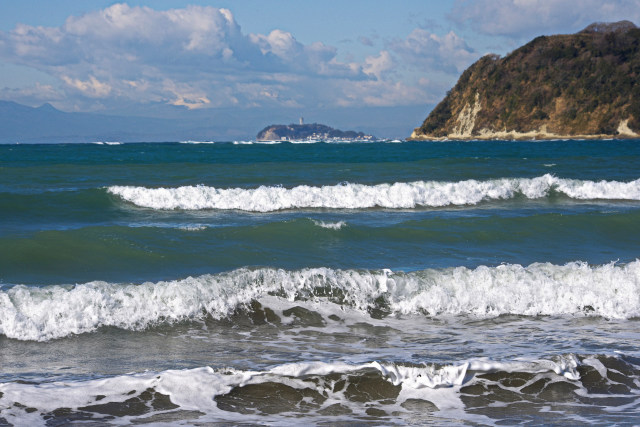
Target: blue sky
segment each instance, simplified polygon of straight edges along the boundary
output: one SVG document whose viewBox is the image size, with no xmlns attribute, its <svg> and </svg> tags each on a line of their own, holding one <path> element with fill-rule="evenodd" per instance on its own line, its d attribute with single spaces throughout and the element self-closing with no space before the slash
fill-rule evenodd
<svg viewBox="0 0 640 427">
<path fill-rule="evenodd" d="M 445 1 L 403 0 L 297 1 L 234 0 L 208 1 L 142 0 L 119 2 L 96 0 L 25 0 L 0 2 L 0 98 L 34 106 L 47 102 L 65 111 L 91 111 L 116 114 L 207 117 L 219 110 L 263 119 L 304 115 L 339 122 L 344 126 L 364 127 L 367 120 L 347 120 L 351 110 L 354 117 L 366 117 L 366 109 L 407 112 L 407 123 L 387 123 L 388 130 L 397 127 L 398 133 L 423 116 L 456 81 L 462 70 L 487 53 L 505 54 L 537 35 L 576 32 L 592 22 L 628 19 L 640 24 L 640 0 L 451 0 Z"/>
</svg>

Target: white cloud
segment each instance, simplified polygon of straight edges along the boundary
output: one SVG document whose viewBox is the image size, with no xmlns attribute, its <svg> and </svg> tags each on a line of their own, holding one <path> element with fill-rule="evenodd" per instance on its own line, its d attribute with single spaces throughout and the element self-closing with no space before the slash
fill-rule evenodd
<svg viewBox="0 0 640 427">
<path fill-rule="evenodd" d="M 637 23 L 640 21 L 640 0 L 582 0 L 578 2 L 574 0 L 456 0 L 449 18 L 461 25 L 469 23 L 474 30 L 488 35 L 513 36 L 526 38 L 541 34 L 570 33 L 577 31 L 594 22 L 607 21 L 631 20 Z"/>
<path fill-rule="evenodd" d="M 45 101 L 49 102 L 60 101 L 64 99 L 64 94 L 57 90 L 51 85 L 47 85 L 36 83 L 34 85 L 18 88 L 10 88 L 6 87 L 0 90 L 0 99 L 13 101 L 32 106 L 40 106 Z"/>
<path fill-rule="evenodd" d="M 375 76 L 378 80 L 382 79 L 383 75 L 394 68 L 394 62 L 389 52 L 384 50 L 377 56 L 369 56 L 365 59 L 365 63 L 363 67 L 363 71 L 367 74 Z"/>
<path fill-rule="evenodd" d="M 77 90 L 90 97 L 101 98 L 108 96 L 111 92 L 112 87 L 108 84 L 98 80 L 93 76 L 89 76 L 89 79 L 85 81 L 79 79 L 75 79 L 62 74 L 61 78 L 67 85 Z"/>
<path fill-rule="evenodd" d="M 191 110 L 205 107 L 209 104 L 211 104 L 211 100 L 208 99 L 205 92 L 192 87 L 187 84 L 176 83 L 168 79 L 163 82 L 163 88 L 165 92 L 173 93 L 173 98 L 169 100 L 169 104 L 177 106 L 183 106 Z"/>
<path fill-rule="evenodd" d="M 61 27 L 36 27 L 20 24 L 8 32 L 0 32 L 0 57 L 6 61 L 35 68 L 60 79 L 64 91 L 78 103 L 81 95 L 93 106 L 96 98 L 115 103 L 161 102 L 193 108 L 212 106 L 232 106 L 244 103 L 252 105 L 261 101 L 291 105 L 293 97 L 286 93 L 303 90 L 294 83 L 301 80 L 332 78 L 367 79 L 360 64 L 339 62 L 336 48 L 317 42 L 306 45 L 298 42 L 291 33 L 277 29 L 268 34 L 243 34 L 230 11 L 211 7 L 189 6 L 185 8 L 159 11 L 146 7 L 132 7 L 125 4 L 114 4 L 108 8 L 68 18 Z M 277 97 L 257 96 L 242 89 L 240 85 L 248 83 L 261 85 L 261 94 L 280 93 Z M 284 80 L 291 82 L 285 89 L 279 87 Z"/>
<path fill-rule="evenodd" d="M 375 80 L 344 83 L 339 86 L 339 90 L 342 94 L 338 101 L 339 106 L 346 107 L 356 107 L 360 106 L 379 107 L 415 105 L 424 105 L 440 101 L 443 93 L 449 86 L 440 84 L 423 78 L 414 84 L 410 84 L 400 81 L 395 81 Z"/>
<path fill-rule="evenodd" d="M 221 55 L 229 46 L 229 40 L 239 36 L 241 30 L 228 10 L 209 7 L 189 6 L 183 9 L 174 9 L 166 11 L 156 11 L 147 7 L 131 7 L 125 4 L 115 4 L 105 9 L 77 17 L 68 18 L 61 30 L 68 37 L 77 37 L 82 44 L 104 45 L 118 49 L 129 50 L 137 46 L 160 47 L 169 54 L 177 51 L 196 52 L 207 55 Z M 152 52 L 155 56 L 163 52 Z"/>
<path fill-rule="evenodd" d="M 267 34 L 243 33 L 230 10 L 198 6 L 160 11 L 147 7 L 133 7 L 126 4 L 115 5 L 79 16 L 70 16 L 60 27 L 38 27 L 20 24 L 8 32 L 0 31 L 0 60 L 33 68 L 59 79 L 61 86 L 55 90 L 64 97 L 56 105 L 73 109 L 117 108 L 121 105 L 161 103 L 193 109 L 217 107 L 288 107 L 352 105 L 405 105 L 424 102 L 427 86 L 420 86 L 417 77 L 402 75 L 408 65 L 423 73 L 431 68 L 455 73 L 475 55 L 454 32 L 440 37 L 415 29 L 406 39 L 393 41 L 386 49 L 356 62 L 347 54 L 339 58 L 337 49 L 321 42 L 303 44 L 291 33 L 277 28 Z M 50 95 L 52 91 L 42 91 L 43 100 Z"/>
<path fill-rule="evenodd" d="M 397 39 L 391 42 L 390 47 L 393 51 L 399 55 L 408 63 L 423 69 L 439 70 L 450 73 L 459 73 L 465 69 L 473 62 L 480 57 L 473 49 L 468 46 L 464 40 L 452 31 L 442 36 L 431 33 L 423 29 L 417 28 L 412 31 L 405 39 Z"/>
<path fill-rule="evenodd" d="M 262 53 L 266 54 L 270 53 L 283 59 L 289 61 L 294 59 L 303 52 L 303 46 L 295 40 L 291 33 L 276 29 L 267 35 L 257 34 L 250 34 L 250 40 L 254 43 L 259 46 Z"/>
</svg>

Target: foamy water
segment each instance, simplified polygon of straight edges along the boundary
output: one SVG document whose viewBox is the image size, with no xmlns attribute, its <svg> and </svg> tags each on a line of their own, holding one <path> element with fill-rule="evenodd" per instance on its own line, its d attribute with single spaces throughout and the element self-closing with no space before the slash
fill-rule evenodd
<svg viewBox="0 0 640 427">
<path fill-rule="evenodd" d="M 291 188 L 264 186 L 252 189 L 230 188 L 219 188 L 204 186 L 185 186 L 174 188 L 151 188 L 131 186 L 110 186 L 106 191 L 138 206 L 156 209 L 180 209 L 189 210 L 212 209 L 232 209 L 248 211 L 265 212 L 287 209 L 318 208 L 347 209 L 380 208 L 407 209 L 419 207 L 437 207 L 453 205 L 474 205 L 483 201 L 511 199 L 519 195 L 531 199 L 547 197 L 553 191 L 574 199 L 585 200 L 640 200 L 640 179 L 631 182 L 574 180 L 558 178 L 547 174 L 536 178 L 508 178 L 484 181 L 470 180 L 455 182 L 417 181 L 418 182 L 369 185 L 350 183 L 339 185 L 316 187 L 303 185 Z"/>
<path fill-rule="evenodd" d="M 344 221 L 333 222 L 329 222 L 319 221 L 313 220 L 314 224 L 322 228 L 330 229 L 335 230 L 339 230 L 346 226 L 348 224 Z"/>
<path fill-rule="evenodd" d="M 424 314 L 430 316 L 471 315 L 484 318 L 508 314 L 532 316 L 546 315 L 595 316 L 622 319 L 640 316 L 640 260 L 623 266 L 613 264 L 591 267 L 583 263 L 572 263 L 562 266 L 547 264 L 534 264 L 529 266 L 507 265 L 469 269 L 463 267 L 407 273 L 395 273 L 389 270 L 374 271 L 338 270 L 324 268 L 295 271 L 272 269 L 242 269 L 218 275 L 207 275 L 180 280 L 136 285 L 95 282 L 71 286 L 50 286 L 42 288 L 19 286 L 0 292 L 0 333 L 10 338 L 41 341 L 94 331 L 100 326 L 114 326 L 125 329 L 140 330 L 157 323 L 201 318 L 205 314 L 221 319 L 242 305 L 269 295 L 277 295 L 286 300 L 319 300 L 350 307 L 365 313 L 376 308 L 388 309 L 391 314 Z M 329 288 L 333 297 L 325 297 Z"/>
<path fill-rule="evenodd" d="M 438 366 L 432 364 L 408 365 L 374 362 L 359 364 L 312 362 L 286 364 L 259 371 L 203 367 L 185 370 L 171 370 L 124 375 L 110 378 L 72 382 L 59 381 L 37 384 L 0 383 L 0 405 L 8 407 L 3 414 L 9 422 L 33 425 L 46 425 L 44 415 L 66 407 L 68 413 L 84 414 L 95 421 L 105 420 L 104 415 L 133 404 L 146 409 L 123 417 L 120 422 L 171 421 L 186 425 L 193 422 L 220 421 L 270 423 L 291 425 L 294 421 L 285 411 L 274 411 L 275 405 L 253 400 L 251 394 L 244 396 L 244 390 L 273 390 L 276 394 L 270 400 L 286 406 L 291 405 L 306 407 L 308 421 L 322 422 L 328 419 L 345 422 L 370 415 L 370 408 L 376 408 L 378 414 L 394 413 L 399 419 L 441 422 L 452 418 L 482 424 L 493 424 L 492 419 L 482 414 L 464 413 L 469 389 L 490 387 L 507 389 L 501 407 L 509 406 L 514 395 L 526 403 L 540 383 L 562 384 L 575 388 L 574 396 L 593 402 L 599 400 L 590 380 L 582 380 L 579 370 L 615 385 L 614 374 L 609 374 L 604 364 L 615 364 L 617 360 L 608 358 L 578 358 L 572 354 L 553 359 L 498 362 L 486 359 L 471 360 L 450 365 Z M 492 374 L 503 375 L 517 372 L 521 382 L 489 379 Z M 358 391 L 358 384 L 367 382 L 378 389 Z M 327 419 L 331 408 L 343 408 Z M 623 405 L 609 407 L 613 411 L 625 410 Z M 246 413 L 238 405 L 256 409 Z M 37 411 L 25 412 L 23 408 L 37 408 Z M 9 409 L 8 403 L 18 403 Z M 437 415 L 428 415 L 436 409 Z M 169 405 L 163 397 L 170 399 Z"/>
</svg>

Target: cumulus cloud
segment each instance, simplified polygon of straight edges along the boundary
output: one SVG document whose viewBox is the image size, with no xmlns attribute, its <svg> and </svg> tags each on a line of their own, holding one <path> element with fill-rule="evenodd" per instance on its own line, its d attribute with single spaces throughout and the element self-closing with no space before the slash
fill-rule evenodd
<svg viewBox="0 0 640 427">
<path fill-rule="evenodd" d="M 440 37 L 417 28 L 405 39 L 388 42 L 386 49 L 358 61 L 348 54 L 340 57 L 336 48 L 320 42 L 300 43 L 291 32 L 275 29 L 267 34 L 244 33 L 229 10 L 212 7 L 196 6 L 160 11 L 147 7 L 133 7 L 126 4 L 115 5 L 79 16 L 70 16 L 60 27 L 47 27 L 19 24 L 12 30 L 0 33 L 0 60 L 33 68 L 59 79 L 60 87 L 41 92 L 44 101 L 59 100 L 57 105 L 74 109 L 117 108 L 122 104 L 159 103 L 192 109 L 218 107 L 288 107 L 352 105 L 405 105 L 424 102 L 427 86 L 421 86 L 416 76 L 402 75 L 407 66 L 423 73 L 430 69 L 456 73 L 477 55 L 453 32 Z M 369 46 L 373 44 L 370 39 L 360 37 L 360 42 Z"/>
<path fill-rule="evenodd" d="M 367 74 L 375 76 L 379 80 L 383 79 L 383 74 L 387 73 L 394 68 L 394 62 L 389 52 L 383 49 L 378 56 L 368 56 L 365 60 L 363 71 Z"/>
<path fill-rule="evenodd" d="M 450 73 L 456 73 L 461 71 L 468 67 L 472 62 L 478 59 L 479 55 L 460 37 L 452 31 L 442 36 L 431 33 L 423 29 L 417 28 L 412 31 L 405 39 L 399 39 L 393 40 L 390 44 L 390 49 L 402 57 L 408 63 L 425 69 L 438 70 Z"/>
<path fill-rule="evenodd" d="M 473 29 L 484 34 L 491 35 L 518 37 L 528 37 L 548 33 L 568 33 L 577 31 L 596 21 L 606 21 L 633 20 L 636 24 L 640 23 L 640 0 L 582 0 L 578 3 L 574 0 L 456 0 L 449 18 L 461 25 L 470 24 Z"/>
<path fill-rule="evenodd" d="M 79 79 L 75 79 L 62 74 L 61 78 L 68 86 L 77 90 L 90 97 L 100 98 L 108 96 L 111 92 L 111 87 L 108 83 L 100 82 L 93 76 L 89 76 L 89 79 L 85 81 Z"/>
<path fill-rule="evenodd" d="M 362 106 L 363 105 L 381 107 L 404 105 L 426 104 L 438 102 L 448 85 L 442 85 L 424 78 L 413 84 L 409 84 L 402 81 L 393 81 L 377 80 L 353 82 L 341 86 L 339 91 L 343 94 L 338 100 L 338 105 L 344 107 Z"/>
<path fill-rule="evenodd" d="M 291 104 L 290 97 L 270 95 L 275 92 L 282 93 L 282 88 L 274 89 L 272 75 L 301 76 L 305 78 L 328 78 L 367 79 L 360 64 L 338 62 L 336 49 L 319 42 L 306 45 L 298 42 L 290 32 L 275 30 L 268 34 L 244 34 L 229 10 L 210 7 L 192 6 L 164 11 L 157 11 L 148 7 L 132 7 L 125 4 L 114 4 L 108 8 L 68 18 L 61 27 L 39 27 L 19 24 L 10 32 L 0 32 L 0 57 L 6 61 L 31 67 L 57 77 L 68 94 L 85 97 L 89 101 L 99 99 L 104 101 L 163 102 L 192 109 L 210 106 L 232 106 L 245 101 L 256 104 L 261 102 Z M 249 96 L 244 85 L 249 82 L 259 84 L 263 87 Z"/>
</svg>

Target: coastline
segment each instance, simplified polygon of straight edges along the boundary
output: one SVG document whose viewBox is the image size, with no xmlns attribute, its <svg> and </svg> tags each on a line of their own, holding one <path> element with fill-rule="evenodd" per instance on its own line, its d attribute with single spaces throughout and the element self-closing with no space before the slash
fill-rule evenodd
<svg viewBox="0 0 640 427">
<path fill-rule="evenodd" d="M 474 134 L 468 133 L 452 133 L 442 137 L 431 136 L 417 133 L 418 128 L 414 129 L 410 137 L 406 138 L 407 141 L 441 141 L 460 140 L 464 141 L 475 140 L 513 140 L 517 141 L 536 140 L 556 140 L 560 139 L 565 140 L 612 140 L 639 139 L 640 135 L 628 128 L 628 120 L 620 123 L 617 129 L 618 133 L 614 135 L 608 134 L 559 134 L 548 132 L 545 125 L 538 130 L 534 130 L 526 132 L 519 132 L 514 130 L 508 131 L 490 131 L 486 129 L 482 129 L 479 133 Z"/>
</svg>

